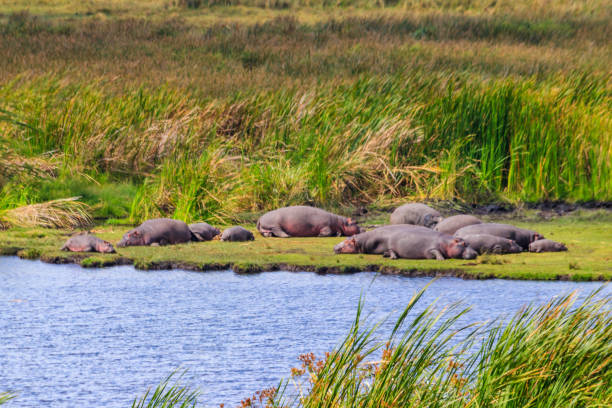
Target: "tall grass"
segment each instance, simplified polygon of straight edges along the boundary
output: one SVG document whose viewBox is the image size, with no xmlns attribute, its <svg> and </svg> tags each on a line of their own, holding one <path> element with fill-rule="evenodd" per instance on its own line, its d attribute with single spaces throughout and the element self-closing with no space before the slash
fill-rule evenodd
<svg viewBox="0 0 612 408">
<path fill-rule="evenodd" d="M 525 306 L 510 319 L 464 325 L 462 321 L 469 308 L 456 303 L 440 307 L 435 302 L 424 308 L 418 307 L 427 286 L 412 297 L 386 337 L 380 337 L 381 322 L 373 324 L 363 319 L 361 301 L 352 327 L 337 347 L 319 360 L 312 354 L 300 355 L 301 366 L 291 369 L 291 377 L 275 388 L 264 390 L 241 402 L 241 407 L 325 408 L 390 407 L 601 407 L 612 404 L 612 342 L 612 298 L 597 289 L 578 303 L 576 293 L 554 298 L 539 306 Z M 174 405 L 160 399 L 148 407 L 183 406 L 180 399 Z M 192 396 L 187 388 L 176 385 L 169 390 Z M 166 380 L 158 387 L 160 396 L 169 384 Z"/>
</svg>

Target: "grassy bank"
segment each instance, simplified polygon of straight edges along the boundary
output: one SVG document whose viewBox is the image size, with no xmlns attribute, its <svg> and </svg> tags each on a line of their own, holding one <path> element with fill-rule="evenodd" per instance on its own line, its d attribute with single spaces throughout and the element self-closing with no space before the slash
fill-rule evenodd
<svg viewBox="0 0 612 408">
<path fill-rule="evenodd" d="M 199 271 L 232 269 L 239 273 L 249 273 L 273 270 L 313 271 L 323 273 L 350 273 L 360 271 L 372 271 L 410 276 L 431 276 L 440 275 L 479 278 L 537 279 L 550 280 L 562 279 L 579 280 L 612 280 L 612 250 L 609 239 L 609 232 L 612 221 L 610 213 L 598 211 L 557 218 L 551 221 L 535 220 L 511 221 L 517 225 L 535 229 L 551 239 L 567 243 L 569 252 L 535 254 L 527 253 L 498 256 L 489 255 L 480 257 L 473 261 L 457 260 L 392 260 L 374 255 L 334 255 L 333 246 L 344 238 L 295 238 L 289 239 L 263 238 L 257 232 L 255 241 L 242 243 L 214 241 L 163 247 L 138 247 L 118 248 L 118 254 L 79 254 L 63 252 L 59 250 L 69 235 L 70 231 L 43 229 L 12 229 L 0 232 L 0 252 L 6 255 L 18 255 L 24 258 L 37 259 L 55 263 L 74 262 L 86 267 L 96 267 L 120 264 L 132 264 L 139 269 L 160 269 L 179 268 Z M 112 242 L 117 242 L 129 227 L 121 226 L 101 226 L 93 230 L 97 235 Z M 381 217 L 374 222 L 384 221 Z"/>
<path fill-rule="evenodd" d="M 527 1 L 487 3 L 483 2 L 349 2 L 332 6 L 325 2 L 254 3 L 246 1 L 223 8 L 213 3 L 103 1 L 77 5 L 67 0 L 37 3 L 24 12 L 27 2 L 0 3 L 0 211 L 59 198 L 81 196 L 96 218 L 141 220 L 160 215 L 217 222 L 241 219 L 240 214 L 265 210 L 284 205 L 309 203 L 334 208 L 401 202 L 409 198 L 458 199 L 466 202 L 563 200 L 567 201 L 612 200 L 612 104 L 610 76 L 610 10 L 603 2 L 556 2 L 552 8 Z"/>
<path fill-rule="evenodd" d="M 264 390 L 242 401 L 241 407 L 304 407 L 414 407 L 418 406 L 453 407 L 561 407 L 608 406 L 612 400 L 609 384 L 612 379 L 610 361 L 612 326 L 609 294 L 598 299 L 596 292 L 579 303 L 574 295 L 558 297 L 541 306 L 525 307 L 506 322 L 480 323 L 459 327 L 459 322 L 470 310 L 459 304 L 446 305 L 441 309 L 433 304 L 417 314 L 415 307 L 424 291 L 420 291 L 410 301 L 398 319 L 391 334 L 381 338 L 379 326 L 362 318 L 360 308 L 349 332 L 336 348 L 319 360 L 312 354 L 300 355 L 301 366 L 291 370 L 291 378 L 282 383 L 280 387 Z M 152 397 L 144 396 L 137 406 L 197 406 L 198 394 L 170 378 L 157 387 Z"/>
</svg>

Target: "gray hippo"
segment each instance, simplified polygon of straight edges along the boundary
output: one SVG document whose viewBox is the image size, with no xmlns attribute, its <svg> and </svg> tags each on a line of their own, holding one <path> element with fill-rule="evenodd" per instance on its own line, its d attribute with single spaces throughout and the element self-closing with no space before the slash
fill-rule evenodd
<svg viewBox="0 0 612 408">
<path fill-rule="evenodd" d="M 395 225 L 393 226 L 383 227 L 354 236 L 335 246 L 333 250 L 337 253 L 369 253 L 378 254 L 395 259 L 399 258 L 414 259 L 432 259 L 443 260 L 449 258 L 475 259 L 478 255 L 466 242 L 459 238 L 455 238 L 449 235 L 440 233 L 424 227 L 404 225 Z"/>
<path fill-rule="evenodd" d="M 112 244 L 99 238 L 94 235 L 87 233 L 79 233 L 81 234 L 75 235 L 68 239 L 61 249 L 62 251 L 81 252 L 89 252 L 112 253 L 116 252 Z"/>
<path fill-rule="evenodd" d="M 213 238 L 221 233 L 220 230 L 214 227 L 209 224 L 204 222 L 197 223 L 191 224 L 190 223 L 189 228 L 195 241 L 209 241 L 213 239 Z"/>
<path fill-rule="evenodd" d="M 228 229 L 224 230 L 221 236 L 221 241 L 251 241 L 255 239 L 253 233 L 240 226 L 236 226 Z"/>
<path fill-rule="evenodd" d="M 182 221 L 165 218 L 146 220 L 139 226 L 125 233 L 121 241 L 117 244 L 119 247 L 134 246 L 161 245 L 177 244 L 191 241 L 193 236 L 187 224 Z"/>
<path fill-rule="evenodd" d="M 472 215 L 462 214 L 461 215 L 457 215 L 446 218 L 437 223 L 437 224 L 433 229 L 439 232 L 452 235 L 459 229 L 466 226 L 471 225 L 483 223 L 480 219 Z"/>
<path fill-rule="evenodd" d="M 480 254 L 490 253 L 494 254 L 521 253 L 523 250 L 515 241 L 508 239 L 488 234 L 474 234 L 472 235 L 468 235 L 462 236 L 462 239 L 467 242 L 470 246 Z"/>
<path fill-rule="evenodd" d="M 483 223 L 479 224 L 471 225 L 458 229 L 453 236 L 463 238 L 468 235 L 483 234 L 487 234 L 513 240 L 525 250 L 528 250 L 529 244 L 532 242 L 543 238 L 543 236 L 537 232 L 506 224 L 490 223 Z"/>
<path fill-rule="evenodd" d="M 432 228 L 443 219 L 440 213 L 434 209 L 426 205 L 419 203 L 409 203 L 399 207 L 393 211 L 390 217 L 390 224 L 408 224 L 424 226 L 428 228 Z"/>
<path fill-rule="evenodd" d="M 282 208 L 268 212 L 260 217 L 257 223 L 257 229 L 263 237 L 280 237 L 284 238 L 293 237 L 310 237 L 351 236 L 363 231 L 352 219 L 339 216 L 318 208 L 306 206 L 293 206 Z"/>
<path fill-rule="evenodd" d="M 558 242 L 546 239 L 539 239 L 529 244 L 529 251 L 538 253 L 541 252 L 558 252 L 567 251 L 567 247 L 563 244 Z"/>
</svg>

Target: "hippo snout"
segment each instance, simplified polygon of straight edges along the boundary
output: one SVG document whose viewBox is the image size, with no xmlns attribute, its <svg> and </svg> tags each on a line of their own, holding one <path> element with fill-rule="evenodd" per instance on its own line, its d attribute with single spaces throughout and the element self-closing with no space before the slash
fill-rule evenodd
<svg viewBox="0 0 612 408">
<path fill-rule="evenodd" d="M 121 247 L 122 248 L 126 246 L 126 241 L 127 240 L 123 239 L 117 243 L 117 247 Z"/>
<path fill-rule="evenodd" d="M 344 246 L 344 242 L 342 242 L 334 246 L 334 252 L 337 254 L 341 253 L 341 251 Z"/>
<path fill-rule="evenodd" d="M 462 255 L 463 259 L 475 259 L 478 255 L 478 253 L 472 248 L 468 246 L 468 247 L 465 248 Z"/>
</svg>

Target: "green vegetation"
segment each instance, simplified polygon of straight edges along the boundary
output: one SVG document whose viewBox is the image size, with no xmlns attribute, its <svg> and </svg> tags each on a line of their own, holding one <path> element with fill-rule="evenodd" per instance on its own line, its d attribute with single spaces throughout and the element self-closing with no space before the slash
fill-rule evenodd
<svg viewBox="0 0 612 408">
<path fill-rule="evenodd" d="M 226 1 L 137 2 L 125 0 L 79 2 L 60 0 L 30 3 L 23 1 L 0 2 L 0 183 L 0 211 L 76 196 L 92 208 L 94 218 L 141 220 L 161 214 L 187 220 L 235 221 L 244 219 L 243 214 L 290 204 L 307 203 L 340 209 L 364 204 L 378 206 L 411 198 L 456 199 L 467 201 L 612 200 L 612 157 L 611 11 L 608 2 L 560 1 L 553 5 L 529 1 L 350 1 L 335 3 L 316 1 Z"/>
<path fill-rule="evenodd" d="M 588 407 L 609 406 L 612 401 L 612 389 L 608 386 L 612 380 L 611 353 L 612 320 L 611 297 L 596 291 L 578 304 L 574 294 L 553 299 L 541 306 L 528 306 L 519 311 L 507 322 L 480 323 L 457 328 L 459 320 L 470 310 L 459 304 L 446 305 L 441 309 L 432 305 L 417 313 L 415 307 L 424 293 L 426 287 L 413 296 L 385 341 L 379 337 L 380 325 L 363 322 L 359 306 L 354 324 L 341 344 L 319 361 L 313 354 L 300 355 L 301 367 L 292 369 L 291 377 L 278 388 L 265 390 L 243 401 L 241 407 L 297 407 L 437 407 Z M 179 406 L 158 404 L 152 406 Z M 185 394 L 190 390 L 181 388 Z"/>
<path fill-rule="evenodd" d="M 55 263 L 75 262 L 85 267 L 101 267 L 119 264 L 132 264 L 139 269 L 156 269 L 179 268 L 200 271 L 233 269 L 236 273 L 252 273 L 279 269 L 328 273 L 350 273 L 360 271 L 370 271 L 411 276 L 440 275 L 480 278 L 538 279 L 543 280 L 569 279 L 574 280 L 612 280 L 612 249 L 609 237 L 612 214 L 604 210 L 565 216 L 546 221 L 529 217 L 510 221 L 517 225 L 534 229 L 542 233 L 547 237 L 564 243 L 569 247 L 569 252 L 536 254 L 526 253 L 507 255 L 485 255 L 472 261 L 460 260 L 393 260 L 375 255 L 355 254 L 335 255 L 332 247 L 344 238 L 264 238 L 255 232 L 255 242 L 229 242 L 213 241 L 161 247 L 137 247 L 117 248 L 118 254 L 92 254 L 63 252 L 59 250 L 72 231 L 63 230 L 15 228 L 0 232 L 0 254 L 17 255 L 29 259 L 36 258 Z M 92 231 L 100 237 L 116 244 L 129 227 L 117 225 L 96 227 Z M 381 222 L 389 216 L 386 214 L 362 220 L 366 225 L 373 221 Z M 255 231 L 254 226 L 250 224 L 249 229 Z"/>
</svg>

